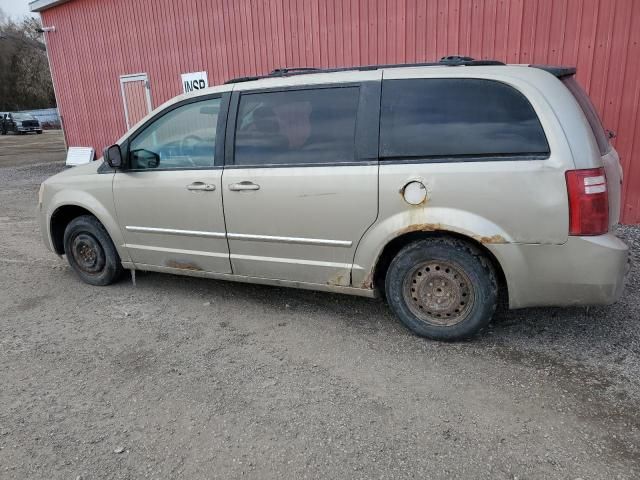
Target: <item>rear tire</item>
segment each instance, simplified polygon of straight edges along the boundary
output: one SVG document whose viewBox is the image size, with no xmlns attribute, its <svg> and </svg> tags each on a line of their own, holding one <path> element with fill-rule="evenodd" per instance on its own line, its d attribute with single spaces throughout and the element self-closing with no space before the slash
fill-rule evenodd
<svg viewBox="0 0 640 480">
<path fill-rule="evenodd" d="M 72 220 L 65 229 L 63 242 L 67 260 L 74 272 L 86 283 L 97 286 L 104 286 L 115 282 L 121 275 L 123 271 L 121 260 L 110 237 L 103 225 L 94 217 L 90 215 L 83 215 Z"/>
<path fill-rule="evenodd" d="M 454 341 L 468 338 L 480 332 L 491 320 L 496 308 L 498 293 L 496 275 L 490 261 L 474 246 L 460 240 L 449 238 L 435 238 L 418 241 L 403 248 L 392 261 L 386 274 L 385 289 L 389 305 L 397 316 L 411 331 L 420 336 L 437 340 Z"/>
</svg>

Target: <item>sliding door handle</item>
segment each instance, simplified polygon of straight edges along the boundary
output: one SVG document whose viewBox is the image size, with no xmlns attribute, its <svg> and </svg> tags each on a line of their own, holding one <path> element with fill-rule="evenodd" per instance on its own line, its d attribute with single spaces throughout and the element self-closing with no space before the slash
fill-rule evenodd
<svg viewBox="0 0 640 480">
<path fill-rule="evenodd" d="M 216 187 L 212 184 L 207 184 L 203 182 L 194 182 L 186 186 L 187 190 L 196 191 L 214 191 Z"/>
<path fill-rule="evenodd" d="M 234 191 L 260 190 L 260 186 L 257 184 L 253 183 L 249 181 L 242 181 L 244 182 L 234 183 L 229 185 L 229 190 Z"/>
</svg>

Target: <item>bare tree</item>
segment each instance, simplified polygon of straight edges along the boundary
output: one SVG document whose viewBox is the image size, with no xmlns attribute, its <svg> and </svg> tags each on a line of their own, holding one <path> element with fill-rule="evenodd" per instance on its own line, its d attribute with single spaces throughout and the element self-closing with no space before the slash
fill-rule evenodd
<svg viewBox="0 0 640 480">
<path fill-rule="evenodd" d="M 8 20 L 0 9 L 0 110 L 9 111 L 27 109 L 46 108 L 55 106 L 55 99 L 49 67 L 46 54 L 46 48 L 39 30 L 41 26 L 40 19 L 28 17 L 17 23 Z"/>
</svg>

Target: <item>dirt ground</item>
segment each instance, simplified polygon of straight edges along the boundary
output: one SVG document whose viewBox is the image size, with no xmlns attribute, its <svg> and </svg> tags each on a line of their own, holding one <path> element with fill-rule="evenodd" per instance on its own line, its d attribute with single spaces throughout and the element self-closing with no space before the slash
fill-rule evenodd
<svg viewBox="0 0 640 480">
<path fill-rule="evenodd" d="M 136 288 L 127 279 L 111 287 L 93 287 L 80 283 L 64 262 L 44 248 L 35 218 L 38 183 L 61 169 L 64 155 L 60 134 L 48 132 L 37 137 L 0 136 L 0 479 L 112 479 L 311 478 L 640 479 L 640 273 L 637 266 L 640 249 L 640 228 L 627 226 L 618 231 L 632 247 L 635 264 L 623 299 L 611 307 L 501 311 L 487 334 L 469 342 L 448 345 L 419 339 L 404 329 L 379 300 L 156 274 L 138 275 Z"/>
</svg>

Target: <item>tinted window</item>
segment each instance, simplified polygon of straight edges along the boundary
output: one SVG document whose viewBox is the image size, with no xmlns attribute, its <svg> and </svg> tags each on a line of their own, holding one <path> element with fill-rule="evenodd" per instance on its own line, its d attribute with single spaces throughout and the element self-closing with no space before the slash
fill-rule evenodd
<svg viewBox="0 0 640 480">
<path fill-rule="evenodd" d="M 359 87 L 342 87 L 276 92 L 245 94 L 241 96 L 236 126 L 235 145 L 235 165 L 294 164 L 348 162 L 355 161 L 354 141 L 359 92 Z"/>
<path fill-rule="evenodd" d="M 220 98 L 186 104 L 174 109 L 157 119 L 140 134 L 132 140 L 129 149 L 130 168 L 135 169 L 198 168 L 206 168 L 214 165 L 215 143 L 217 121 L 220 108 Z"/>
<path fill-rule="evenodd" d="M 532 107 L 526 98 L 514 88 L 498 82 L 478 79 L 418 79 L 414 80 L 391 80 L 383 82 L 380 142 L 380 157 L 481 157 L 531 155 L 548 155 L 549 149 L 543 129 Z"/>
<path fill-rule="evenodd" d="M 610 147 L 609 141 L 599 116 L 591 101 L 586 93 L 578 83 L 573 76 L 563 78 L 563 82 L 571 92 L 577 101 L 586 116 L 598 145 L 601 155 L 605 155 L 609 151 Z"/>
</svg>

